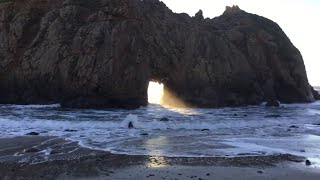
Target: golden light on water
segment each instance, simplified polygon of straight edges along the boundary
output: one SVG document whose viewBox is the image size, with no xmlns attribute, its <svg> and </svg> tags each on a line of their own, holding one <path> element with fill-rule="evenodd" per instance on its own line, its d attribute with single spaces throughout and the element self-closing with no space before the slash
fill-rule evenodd
<svg viewBox="0 0 320 180">
<path fill-rule="evenodd" d="M 148 91 L 148 102 L 152 104 L 161 104 L 162 98 L 164 93 L 163 92 L 164 86 L 163 84 L 151 81 L 149 82 Z"/>
<path fill-rule="evenodd" d="M 148 156 L 148 161 L 146 162 L 146 166 L 152 168 L 160 168 L 168 166 L 167 158 L 164 157 L 165 154 L 163 150 L 156 148 L 159 146 L 168 146 L 168 140 L 166 136 L 158 136 L 160 137 L 155 137 L 147 139 L 144 144 L 144 147 L 150 152 L 150 156 Z"/>
</svg>

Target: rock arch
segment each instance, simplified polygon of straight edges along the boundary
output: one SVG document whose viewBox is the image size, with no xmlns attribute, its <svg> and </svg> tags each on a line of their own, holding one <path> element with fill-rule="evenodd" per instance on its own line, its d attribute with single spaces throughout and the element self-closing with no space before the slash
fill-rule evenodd
<svg viewBox="0 0 320 180">
<path fill-rule="evenodd" d="M 59 0 L 54 3 L 49 0 L 28 0 L 14 1 L 0 4 L 1 15 L 0 24 L 1 49 L 0 54 L 0 103 L 49 103 L 58 102 L 67 107 L 87 108 L 113 107 L 136 108 L 147 104 L 147 88 L 149 80 L 155 80 L 163 83 L 169 92 L 190 106 L 207 107 L 232 106 L 256 104 L 271 98 L 286 102 L 310 102 L 314 100 L 306 74 L 302 56 L 277 24 L 267 19 L 238 9 L 213 19 L 201 19 L 182 14 L 175 14 L 162 3 L 157 0 L 99 0 L 91 1 Z"/>
</svg>

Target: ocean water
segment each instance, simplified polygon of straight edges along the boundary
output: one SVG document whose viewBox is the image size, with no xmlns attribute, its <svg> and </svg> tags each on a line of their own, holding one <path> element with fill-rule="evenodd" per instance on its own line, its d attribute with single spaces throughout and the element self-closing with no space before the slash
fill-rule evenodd
<svg viewBox="0 0 320 180">
<path fill-rule="evenodd" d="M 319 161 L 320 157 L 320 101 L 309 104 L 297 104 L 283 105 L 279 108 L 260 106 L 254 106 L 231 108 L 205 109 L 196 108 L 184 109 L 167 108 L 157 105 L 151 105 L 135 110 L 125 110 L 117 109 L 95 110 L 91 109 L 83 110 L 60 108 L 59 104 L 49 105 L 0 105 L 0 137 L 11 137 L 23 135 L 33 131 L 38 132 L 42 135 L 58 136 L 76 141 L 82 146 L 121 154 L 142 155 L 155 155 L 173 157 L 198 157 L 263 155 L 287 153 L 304 156 Z M 133 124 L 134 128 L 128 129 L 129 122 Z M 168 121 L 161 121 L 161 118 L 167 118 Z"/>
</svg>

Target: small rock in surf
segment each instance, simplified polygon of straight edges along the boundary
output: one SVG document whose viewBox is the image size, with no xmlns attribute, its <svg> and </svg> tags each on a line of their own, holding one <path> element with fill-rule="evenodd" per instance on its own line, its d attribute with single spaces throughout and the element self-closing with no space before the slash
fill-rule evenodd
<svg viewBox="0 0 320 180">
<path fill-rule="evenodd" d="M 168 122 L 170 120 L 168 118 L 164 117 L 165 118 L 161 118 L 160 121 L 164 122 Z"/>
<path fill-rule="evenodd" d="M 128 127 L 129 129 L 134 128 L 133 123 L 131 122 L 129 122 Z"/>
<path fill-rule="evenodd" d="M 305 161 L 306 166 L 310 166 L 311 164 L 312 163 L 308 160 Z"/>
<path fill-rule="evenodd" d="M 63 131 L 65 132 L 77 132 L 79 130 L 67 129 L 65 130 Z"/>
<path fill-rule="evenodd" d="M 300 128 L 297 126 L 293 125 L 288 128 Z"/>
<path fill-rule="evenodd" d="M 24 135 L 27 135 L 36 136 L 40 134 L 36 132 L 31 132 Z"/>
<path fill-rule="evenodd" d="M 27 153 L 32 153 L 42 151 L 40 149 L 36 148 L 31 148 L 24 151 Z"/>
</svg>

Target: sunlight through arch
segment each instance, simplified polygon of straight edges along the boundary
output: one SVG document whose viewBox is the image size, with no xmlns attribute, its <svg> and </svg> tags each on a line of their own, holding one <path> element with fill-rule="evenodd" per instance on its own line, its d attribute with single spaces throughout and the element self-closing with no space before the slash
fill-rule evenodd
<svg viewBox="0 0 320 180">
<path fill-rule="evenodd" d="M 163 94 L 164 85 L 161 83 L 156 82 L 152 81 L 149 82 L 148 91 L 148 102 L 151 104 L 161 104 L 163 95 L 164 93 Z"/>
</svg>

